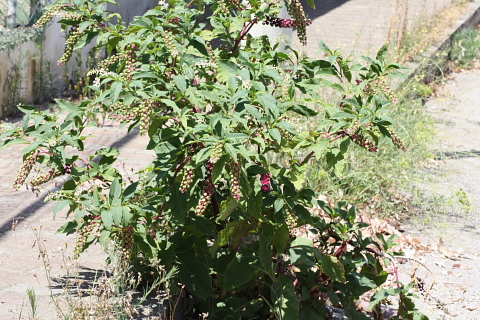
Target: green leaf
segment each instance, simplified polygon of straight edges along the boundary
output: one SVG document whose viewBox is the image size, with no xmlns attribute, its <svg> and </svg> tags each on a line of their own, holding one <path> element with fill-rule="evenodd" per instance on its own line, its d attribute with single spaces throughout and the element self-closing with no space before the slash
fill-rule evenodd
<svg viewBox="0 0 480 320">
<path fill-rule="evenodd" d="M 67 206 L 74 203 L 70 200 L 63 200 L 56 204 L 52 210 L 53 214 L 53 218 L 55 219 L 56 218 L 56 214 L 66 207 Z"/>
<path fill-rule="evenodd" d="M 191 40 L 189 44 L 193 46 L 196 49 L 203 55 L 208 57 L 209 55 L 208 51 L 205 45 L 204 40 L 200 37 L 196 37 L 196 39 L 192 40 Z"/>
<path fill-rule="evenodd" d="M 60 108 L 70 113 L 74 113 L 80 111 L 80 110 L 77 105 L 67 100 L 59 99 L 57 99 L 55 100 Z"/>
<path fill-rule="evenodd" d="M 299 301 L 293 284 L 293 280 L 284 275 L 280 275 L 280 281 L 279 285 L 281 286 L 281 294 L 282 295 L 278 296 L 278 292 L 275 287 L 275 285 L 272 286 L 272 298 L 274 302 L 280 300 L 280 309 L 282 315 L 282 319 L 289 320 L 293 320 L 298 319 L 300 309 L 299 306 Z"/>
<path fill-rule="evenodd" d="M 224 169 L 227 162 L 229 161 L 230 157 L 229 155 L 223 155 L 215 164 L 212 173 L 212 180 L 214 184 L 222 177 L 223 168 Z"/>
<path fill-rule="evenodd" d="M 67 235 L 72 234 L 76 232 L 78 227 L 78 223 L 75 221 L 70 221 L 66 223 L 63 226 L 58 229 L 56 233 L 59 234 L 65 233 Z"/>
<path fill-rule="evenodd" d="M 228 60 L 218 60 L 217 63 L 218 66 L 217 71 L 218 71 L 217 75 L 217 79 L 222 82 L 228 82 L 231 77 L 234 77 L 238 75 L 240 71 L 239 67 L 233 62 Z"/>
<path fill-rule="evenodd" d="M 127 227 L 130 223 L 132 215 L 130 211 L 130 208 L 123 206 L 116 206 L 111 209 L 111 210 L 113 218 L 113 223 L 118 226 L 120 226 Z"/>
<path fill-rule="evenodd" d="M 111 184 L 110 187 L 109 195 L 110 203 L 111 205 L 115 205 L 118 204 L 122 193 L 122 187 L 120 182 L 118 178 L 115 178 Z"/>
<path fill-rule="evenodd" d="M 284 223 L 283 223 L 279 226 L 281 227 L 276 227 L 274 230 L 274 235 L 272 243 L 275 247 L 277 251 L 277 253 L 283 253 L 287 244 L 288 243 L 290 234 L 288 226 Z"/>
<path fill-rule="evenodd" d="M 375 293 L 372 297 L 370 301 L 369 308 L 370 310 L 377 304 L 381 301 L 384 300 L 390 296 L 396 296 L 400 294 L 402 290 L 402 288 L 383 288 Z"/>
<path fill-rule="evenodd" d="M 379 50 L 376 57 L 376 60 L 378 60 L 382 63 L 385 63 L 386 57 L 387 59 L 388 50 L 386 45 L 384 44 Z"/>
<path fill-rule="evenodd" d="M 284 200 L 280 198 L 279 198 L 275 200 L 274 204 L 274 208 L 275 212 L 278 212 L 282 210 L 284 205 Z"/>
<path fill-rule="evenodd" d="M 326 45 L 324 41 L 320 39 L 319 42 L 319 47 L 321 51 L 331 52 L 330 48 Z"/>
<path fill-rule="evenodd" d="M 122 90 L 122 83 L 118 81 L 113 82 L 110 89 L 110 94 L 112 101 L 113 104 L 117 102 L 119 98 L 120 94 Z"/>
<path fill-rule="evenodd" d="M 235 148 L 231 144 L 227 143 L 225 143 L 224 146 L 225 149 L 230 155 L 234 160 L 236 162 L 238 161 L 237 152 Z"/>
<path fill-rule="evenodd" d="M 104 225 L 106 229 L 110 231 L 113 224 L 113 212 L 110 210 L 103 210 L 101 213 L 101 218 Z"/>
<path fill-rule="evenodd" d="M 28 105 L 18 105 L 17 107 L 18 109 L 26 114 L 36 113 L 39 112 L 39 109 L 36 107 Z"/>
<path fill-rule="evenodd" d="M 248 282 L 253 276 L 258 269 L 258 259 L 252 256 L 243 254 L 237 252 L 234 258 L 228 265 L 225 272 L 224 289 L 228 291 L 231 291 L 235 289 Z"/>
<path fill-rule="evenodd" d="M 282 138 L 281 134 L 279 130 L 275 128 L 272 128 L 268 130 L 268 132 L 273 140 L 279 144 L 281 144 Z"/>
<path fill-rule="evenodd" d="M 279 111 L 276 102 L 276 100 L 272 95 L 268 94 L 260 94 L 256 96 L 260 104 L 264 107 L 267 112 L 271 113 L 274 118 L 277 119 L 279 115 Z"/>
<path fill-rule="evenodd" d="M 345 273 L 343 265 L 338 261 L 338 259 L 332 256 L 321 253 L 316 250 L 316 258 L 321 262 L 323 271 L 328 277 L 334 281 L 345 282 Z"/>
<path fill-rule="evenodd" d="M 177 75 L 175 76 L 174 77 L 174 81 L 178 89 L 184 94 L 185 94 L 187 86 L 187 83 L 184 75 Z"/>
<path fill-rule="evenodd" d="M 178 276 L 180 280 L 193 294 L 199 298 L 204 300 L 208 298 L 212 293 L 212 282 L 207 265 L 197 260 L 197 256 L 193 254 L 188 252 L 183 253 L 177 253 L 178 263 L 178 267 L 179 271 Z"/>
</svg>

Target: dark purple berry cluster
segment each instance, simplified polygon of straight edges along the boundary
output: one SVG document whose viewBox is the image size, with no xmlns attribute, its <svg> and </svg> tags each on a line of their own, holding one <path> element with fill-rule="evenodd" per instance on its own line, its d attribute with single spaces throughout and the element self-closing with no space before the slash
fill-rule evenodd
<svg viewBox="0 0 480 320">
<path fill-rule="evenodd" d="M 267 20 L 263 22 L 263 25 L 267 25 L 275 27 L 284 28 L 296 28 L 297 25 L 296 20 L 288 18 L 279 18 L 267 16 Z"/>
<path fill-rule="evenodd" d="M 271 182 L 271 178 L 270 174 L 261 174 L 260 178 L 261 182 L 261 188 L 264 193 L 268 193 L 272 191 Z"/>
<path fill-rule="evenodd" d="M 306 27 L 313 22 L 307 18 L 303 6 L 299 0 L 284 0 L 287 10 L 288 14 L 296 21 L 297 34 L 302 44 L 306 46 L 307 38 L 306 31 Z"/>
<path fill-rule="evenodd" d="M 356 144 L 366 149 L 367 151 L 372 152 L 377 152 L 379 147 L 360 134 L 358 133 L 350 133 L 352 134 L 348 134 L 349 138 Z"/>
</svg>

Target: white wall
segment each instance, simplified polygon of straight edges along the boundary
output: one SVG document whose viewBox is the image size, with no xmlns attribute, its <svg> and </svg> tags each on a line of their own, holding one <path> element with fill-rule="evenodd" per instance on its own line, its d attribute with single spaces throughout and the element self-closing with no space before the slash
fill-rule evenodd
<svg viewBox="0 0 480 320">
<path fill-rule="evenodd" d="M 63 91 L 66 87 L 66 83 L 62 78 L 65 72 L 65 66 L 57 66 L 58 59 L 62 56 L 65 44 L 65 34 L 62 32 L 59 24 L 55 22 L 51 22 L 45 29 L 44 33 L 35 40 L 37 41 L 30 40 L 22 43 L 11 48 L 0 51 L 0 106 L 4 104 L 8 94 L 4 90 L 7 78 L 7 73 L 15 70 L 15 65 L 21 60 L 23 73 L 26 82 L 23 85 L 22 97 L 26 103 L 33 103 L 34 81 L 34 67 L 36 63 L 32 61 L 42 53 L 39 49 L 40 44 L 43 46 L 43 59 L 51 62 L 53 79 L 54 83 L 53 87 L 58 91 Z M 134 16 L 141 15 L 158 4 L 158 0 L 118 0 L 120 7 L 109 5 L 107 9 L 121 14 L 125 23 L 132 21 Z M 83 49 L 82 56 L 83 65 L 81 69 L 85 69 L 86 61 L 87 56 L 93 45 Z M 7 115 L 16 106 L 8 106 L 9 111 L 5 108 L 0 108 L 0 117 Z M 76 67 L 76 63 L 73 57 L 68 65 L 71 77 Z"/>
</svg>

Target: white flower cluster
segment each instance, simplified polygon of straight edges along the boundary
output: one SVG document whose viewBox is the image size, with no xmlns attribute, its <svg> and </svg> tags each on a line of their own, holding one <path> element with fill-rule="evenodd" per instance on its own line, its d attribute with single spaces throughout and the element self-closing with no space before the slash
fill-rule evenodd
<svg viewBox="0 0 480 320">
<path fill-rule="evenodd" d="M 87 77 L 93 75 L 97 75 L 93 82 L 93 86 L 100 87 L 101 79 L 100 77 L 113 76 L 117 75 L 113 72 L 105 70 L 107 69 L 100 68 L 102 69 L 94 69 L 90 70 L 87 74 Z"/>
<path fill-rule="evenodd" d="M 203 69 L 210 68 L 215 69 L 217 68 L 217 64 L 215 62 L 206 60 L 205 60 L 194 63 L 194 67 L 195 67 L 199 69 Z"/>
<path fill-rule="evenodd" d="M 16 128 L 13 124 L 9 123 L 1 123 L 0 126 L 0 134 L 1 134 L 8 131 L 13 130 L 17 129 Z"/>
<path fill-rule="evenodd" d="M 44 202 L 52 201 L 56 201 L 70 199 L 71 194 L 67 194 L 65 191 L 59 190 L 60 191 L 52 192 L 51 192 L 45 197 Z"/>
</svg>

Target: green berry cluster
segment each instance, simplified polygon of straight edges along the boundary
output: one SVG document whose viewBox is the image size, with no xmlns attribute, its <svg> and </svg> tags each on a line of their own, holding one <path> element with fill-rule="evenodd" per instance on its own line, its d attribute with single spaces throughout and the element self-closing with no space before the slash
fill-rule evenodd
<svg viewBox="0 0 480 320">
<path fill-rule="evenodd" d="M 290 229 L 294 229 L 296 224 L 296 218 L 293 212 L 293 210 L 287 210 L 286 213 L 286 221 L 287 223 L 290 227 Z"/>
<path fill-rule="evenodd" d="M 21 168 L 20 169 L 16 179 L 13 186 L 14 189 L 17 190 L 23 185 L 25 181 L 32 169 L 36 162 L 38 155 L 38 153 L 34 152 L 32 152 L 25 157 L 24 162 Z"/>
<path fill-rule="evenodd" d="M 211 164 L 215 164 L 220 158 L 223 154 L 223 143 L 219 142 L 215 144 L 212 151 L 212 155 L 210 159 Z"/>
<path fill-rule="evenodd" d="M 77 231 L 77 236 L 75 248 L 73 254 L 73 259 L 77 259 L 81 253 L 85 250 L 88 239 L 92 233 L 95 227 L 99 224 L 100 220 L 100 216 L 95 216 L 89 221 L 88 221 L 85 227 Z"/>
<path fill-rule="evenodd" d="M 183 170 L 183 176 L 180 188 L 181 193 L 185 193 L 188 189 L 193 181 L 193 180 L 195 173 L 194 169 L 192 168 L 188 168 Z"/>
<path fill-rule="evenodd" d="M 212 180 L 212 173 L 214 165 L 213 163 L 209 162 L 208 161 L 206 168 L 205 186 L 201 197 L 199 202 L 196 207 L 195 212 L 198 216 L 204 213 L 212 198 L 213 194 L 215 190 L 215 187 Z"/>
<path fill-rule="evenodd" d="M 382 79 L 377 78 L 374 81 L 375 84 L 390 101 L 394 102 L 398 102 L 398 98 L 395 95 L 393 91 L 387 83 Z"/>
<path fill-rule="evenodd" d="M 85 34 L 93 29 L 93 25 L 90 25 L 82 31 L 79 31 L 79 27 L 77 26 L 73 26 L 70 31 L 66 42 L 64 53 L 57 63 L 59 66 L 63 65 L 69 61 L 73 53 L 76 44 L 82 36 L 86 35 Z"/>
<path fill-rule="evenodd" d="M 40 28 L 46 25 L 56 14 L 57 13 L 62 10 L 65 5 L 61 4 L 55 4 L 47 11 L 41 16 L 33 26 L 35 28 Z"/>
<path fill-rule="evenodd" d="M 116 63 L 120 62 L 122 60 L 120 55 L 112 55 L 104 60 L 100 63 L 100 67 L 103 68 L 107 69 L 109 68 Z"/>
<path fill-rule="evenodd" d="M 370 152 L 377 152 L 378 150 L 378 146 L 372 142 L 370 141 L 362 135 L 360 133 L 354 132 L 355 133 L 348 134 L 349 138 L 356 144 Z"/>
<path fill-rule="evenodd" d="M 130 260 L 132 252 L 133 246 L 133 240 L 134 230 L 132 226 L 127 226 L 129 227 L 123 228 L 121 238 L 120 244 L 122 257 L 124 260 L 124 262 L 128 262 Z"/>
<path fill-rule="evenodd" d="M 53 168 L 51 169 L 45 173 L 36 177 L 30 181 L 30 185 L 34 187 L 39 186 L 53 179 L 58 176 L 62 175 L 62 173 L 61 172 Z"/>
<path fill-rule="evenodd" d="M 240 188 L 240 179 L 241 167 L 239 163 L 237 162 L 233 162 L 231 166 L 231 170 L 230 187 L 231 195 L 238 201 L 240 201 L 242 196 Z"/>
<path fill-rule="evenodd" d="M 152 114 L 155 108 L 160 108 L 163 106 L 149 99 L 148 99 L 136 105 L 130 105 L 128 106 L 120 102 L 111 105 L 110 108 L 112 112 L 108 117 L 112 119 L 118 121 L 122 123 L 128 122 L 135 121 L 139 120 L 141 124 L 140 127 L 140 134 L 143 135 L 147 133 L 150 120 Z"/>
<path fill-rule="evenodd" d="M 164 29 L 163 38 L 165 43 L 172 56 L 174 57 L 178 56 L 178 50 L 175 45 L 172 38 L 172 34 L 169 32 L 165 30 Z"/>
<path fill-rule="evenodd" d="M 303 6 L 299 0 L 284 0 L 288 12 L 291 17 L 296 21 L 297 34 L 301 43 L 305 46 L 307 42 L 306 27 L 313 22 L 307 18 Z"/>
<path fill-rule="evenodd" d="M 222 14 L 227 17 L 230 16 L 230 11 L 228 7 L 229 7 L 229 1 L 227 0 L 220 0 L 218 1 L 217 2 L 218 6 L 214 13 L 215 14 Z"/>
<path fill-rule="evenodd" d="M 126 49 L 124 53 L 121 56 L 125 62 L 125 70 L 124 68 L 125 74 L 125 78 L 128 82 L 132 80 L 132 74 L 135 69 L 136 65 L 136 61 L 135 50 L 138 48 L 133 44 L 129 44 Z"/>
</svg>

